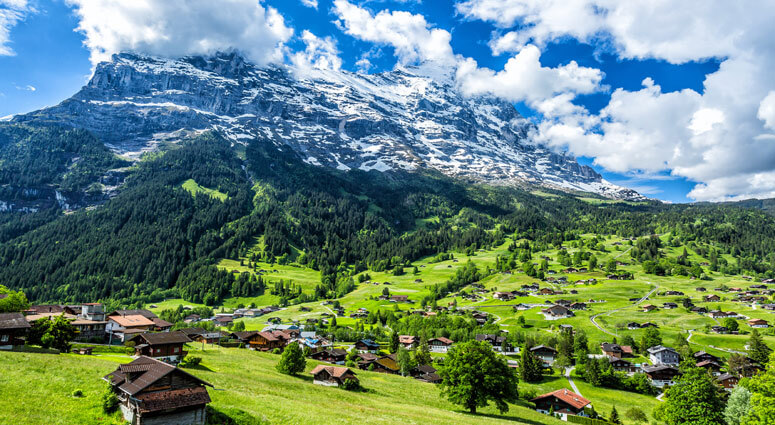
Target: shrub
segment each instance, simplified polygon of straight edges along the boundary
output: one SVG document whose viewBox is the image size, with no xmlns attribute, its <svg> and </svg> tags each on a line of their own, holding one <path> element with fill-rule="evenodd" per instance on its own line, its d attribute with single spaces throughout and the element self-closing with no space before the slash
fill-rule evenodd
<svg viewBox="0 0 775 425">
<path fill-rule="evenodd" d="M 352 379 L 346 379 L 341 386 L 342 389 L 349 391 L 356 391 L 361 389 L 359 381 Z"/>
<path fill-rule="evenodd" d="M 282 351 L 278 348 L 276 348 L 272 350 L 272 354 L 280 354 L 281 352 Z"/>
<path fill-rule="evenodd" d="M 533 389 L 525 389 L 519 391 L 519 397 L 524 400 L 529 401 L 533 399 L 537 396 L 537 392 Z"/>
<path fill-rule="evenodd" d="M 119 405 L 119 401 L 115 393 L 109 383 L 102 395 L 102 407 L 105 412 L 110 414 L 116 411 Z"/>
<path fill-rule="evenodd" d="M 196 356 L 187 356 L 181 363 L 181 367 L 187 368 L 188 367 L 194 367 L 198 366 L 201 362 L 203 358 Z"/>
<path fill-rule="evenodd" d="M 77 389 L 73 391 L 71 395 L 74 397 L 78 398 L 83 397 L 83 392 L 81 389 Z"/>
</svg>

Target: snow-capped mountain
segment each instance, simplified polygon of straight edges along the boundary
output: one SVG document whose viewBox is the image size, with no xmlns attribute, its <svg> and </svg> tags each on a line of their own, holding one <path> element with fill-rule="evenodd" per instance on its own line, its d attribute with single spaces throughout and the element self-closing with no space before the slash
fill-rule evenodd
<svg viewBox="0 0 775 425">
<path fill-rule="evenodd" d="M 609 183 L 590 167 L 580 165 L 570 156 L 555 153 L 530 141 L 531 123 L 523 118 L 510 103 L 493 97 L 464 97 L 455 88 L 451 78 L 429 77 L 415 67 L 370 75 L 333 71 L 314 70 L 300 75 L 289 68 L 277 66 L 258 68 L 234 53 L 174 60 L 123 53 L 98 66 L 90 82 L 71 98 L 56 106 L 12 118 L 17 122 L 57 123 L 90 130 L 113 150 L 127 157 L 136 157 L 163 142 L 179 141 L 197 132 L 216 128 L 237 144 L 260 136 L 278 145 L 289 145 L 309 164 L 347 169 L 377 170 L 434 168 L 448 175 L 495 183 L 529 182 L 556 188 L 592 192 L 616 199 L 645 199 L 637 192 Z"/>
</svg>

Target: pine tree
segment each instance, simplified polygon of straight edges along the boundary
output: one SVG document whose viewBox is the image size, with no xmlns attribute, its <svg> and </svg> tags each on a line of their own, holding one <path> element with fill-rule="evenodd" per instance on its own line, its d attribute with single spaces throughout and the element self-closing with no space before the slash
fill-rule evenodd
<svg viewBox="0 0 775 425">
<path fill-rule="evenodd" d="M 393 333 L 392 331 L 389 349 L 391 353 L 395 353 L 399 351 L 399 337 L 398 333 L 394 331 Z"/>
<path fill-rule="evenodd" d="M 769 356 L 772 351 L 764 342 L 761 336 L 756 329 L 753 329 L 748 342 L 748 357 L 752 360 L 762 365 L 766 364 L 768 362 Z"/>
<path fill-rule="evenodd" d="M 285 374 L 294 375 L 298 373 L 303 372 L 306 366 L 306 360 L 303 351 L 297 342 L 291 342 L 285 349 L 282 354 L 281 358 L 276 367 L 278 371 Z"/>
</svg>

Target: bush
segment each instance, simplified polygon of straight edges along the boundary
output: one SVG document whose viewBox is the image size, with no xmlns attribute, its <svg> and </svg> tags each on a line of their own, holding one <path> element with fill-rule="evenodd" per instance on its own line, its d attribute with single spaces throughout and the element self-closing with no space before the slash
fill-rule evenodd
<svg viewBox="0 0 775 425">
<path fill-rule="evenodd" d="M 341 386 L 342 389 L 349 391 L 357 391 L 361 389 L 361 387 L 359 381 L 354 379 L 346 379 Z"/>
<path fill-rule="evenodd" d="M 188 356 L 182 361 L 180 366 L 185 368 L 198 366 L 201 362 L 203 358 L 196 356 Z"/>
<path fill-rule="evenodd" d="M 524 400 L 529 401 L 533 399 L 537 396 L 537 392 L 533 389 L 525 389 L 519 391 L 519 398 L 523 399 Z"/>
<path fill-rule="evenodd" d="M 109 383 L 102 395 L 102 407 L 104 412 L 110 414 L 116 411 L 119 405 L 119 401 L 115 393 Z"/>
<path fill-rule="evenodd" d="M 272 350 L 272 354 L 280 354 L 281 352 L 282 351 L 278 348 L 276 348 Z"/>
<path fill-rule="evenodd" d="M 640 409 L 636 407 L 631 407 L 625 412 L 625 416 L 629 419 L 634 422 L 647 422 L 648 419 L 645 413 Z"/>
<path fill-rule="evenodd" d="M 71 395 L 74 397 L 78 398 L 83 397 L 83 392 L 81 389 L 77 389 L 73 391 Z"/>
</svg>

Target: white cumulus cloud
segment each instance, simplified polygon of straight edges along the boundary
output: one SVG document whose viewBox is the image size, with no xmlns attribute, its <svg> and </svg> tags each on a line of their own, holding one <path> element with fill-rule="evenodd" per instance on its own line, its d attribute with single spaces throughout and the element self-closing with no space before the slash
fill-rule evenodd
<svg viewBox="0 0 775 425">
<path fill-rule="evenodd" d="M 28 15 L 36 12 L 35 8 L 26 0 L 0 0 L 0 56 L 10 56 L 16 54 L 10 45 L 11 41 L 10 36 L 11 30 Z"/>
<path fill-rule="evenodd" d="M 85 44 L 91 52 L 91 59 L 94 64 L 109 59 L 112 54 L 123 51 L 137 51 L 149 54 L 165 56 L 180 56 L 198 54 L 210 54 L 220 50 L 237 49 L 253 61 L 259 64 L 281 61 L 283 57 L 283 45 L 294 33 L 285 23 L 284 19 L 274 8 L 264 6 L 259 0 L 131 0 L 65 0 L 74 10 L 80 21 L 78 28 L 86 37 Z"/>
<path fill-rule="evenodd" d="M 542 46 L 568 37 L 609 49 L 623 58 L 633 59 L 654 58 L 676 64 L 715 58 L 721 61 L 718 71 L 707 75 L 701 91 L 688 90 L 666 93 L 649 79 L 640 91 L 615 90 L 608 105 L 598 114 L 591 114 L 581 108 L 550 108 L 536 135 L 537 139 L 559 148 L 568 148 L 573 154 L 594 157 L 597 164 L 617 172 L 668 172 L 700 183 L 688 194 L 691 198 L 702 200 L 738 199 L 742 197 L 770 197 L 775 195 L 775 82 L 771 75 L 775 65 L 775 45 L 772 41 L 772 24 L 775 20 L 775 9 L 769 1 L 729 2 L 718 0 L 690 0 L 679 2 L 664 0 L 515 0 L 507 2 L 492 0 L 468 0 L 457 3 L 457 11 L 467 18 L 490 21 L 500 28 L 489 44 L 495 54 L 519 51 L 530 45 Z"/>
<path fill-rule="evenodd" d="M 316 0 L 301 0 L 302 4 L 308 7 L 316 9 L 318 8 L 318 1 Z"/>
<path fill-rule="evenodd" d="M 303 74 L 308 72 L 313 69 L 320 69 L 339 70 L 342 64 L 336 44 L 336 40 L 331 37 L 319 38 L 308 30 L 304 30 L 302 34 L 302 39 L 306 46 L 305 50 L 293 53 L 290 58 L 297 71 Z"/>
</svg>

